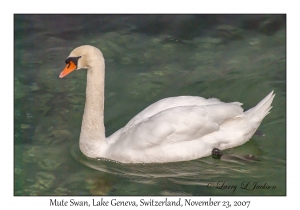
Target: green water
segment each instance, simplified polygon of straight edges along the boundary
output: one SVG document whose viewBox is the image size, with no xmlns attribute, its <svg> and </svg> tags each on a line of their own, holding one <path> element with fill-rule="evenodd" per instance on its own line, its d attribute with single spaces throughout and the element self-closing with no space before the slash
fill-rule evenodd
<svg viewBox="0 0 300 210">
<path fill-rule="evenodd" d="M 285 28 L 271 35 L 267 35 L 251 31 L 241 31 L 242 39 L 221 40 L 205 36 L 194 37 L 193 39 L 174 39 L 162 34 L 150 34 L 119 29 L 113 29 L 104 32 L 95 27 L 85 26 L 83 15 L 80 27 L 63 28 L 65 17 L 41 21 L 37 16 L 17 16 L 15 20 L 14 107 L 14 195 L 21 195 L 286 195 L 286 49 Z M 105 160 L 89 160 L 78 151 L 78 143 L 85 98 L 86 70 L 78 71 L 69 75 L 64 79 L 59 79 L 58 75 L 64 67 L 64 61 L 72 49 L 83 44 L 91 44 L 102 50 L 106 63 L 105 110 L 105 123 L 107 136 L 126 124 L 133 116 L 150 104 L 162 98 L 181 95 L 192 95 L 206 97 L 215 97 L 227 102 L 236 101 L 242 102 L 245 110 L 251 108 L 272 90 L 276 93 L 271 112 L 263 121 L 259 129 L 264 135 L 256 135 L 247 143 L 239 147 L 223 151 L 229 156 L 255 155 L 259 161 L 225 160 L 217 160 L 210 157 L 185 162 L 161 164 L 136 164 L 129 165 L 116 163 Z"/>
</svg>

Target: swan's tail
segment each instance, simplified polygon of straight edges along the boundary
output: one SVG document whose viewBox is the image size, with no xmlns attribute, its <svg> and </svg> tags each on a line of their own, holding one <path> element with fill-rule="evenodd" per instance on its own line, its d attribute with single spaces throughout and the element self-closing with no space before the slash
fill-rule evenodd
<svg viewBox="0 0 300 210">
<path fill-rule="evenodd" d="M 275 94 L 273 94 L 273 91 L 270 93 L 254 107 L 250 109 L 243 113 L 245 114 L 245 115 L 253 120 L 262 121 L 265 116 L 271 112 L 268 111 L 270 111 L 272 107 L 271 104 L 275 96 Z"/>
</svg>

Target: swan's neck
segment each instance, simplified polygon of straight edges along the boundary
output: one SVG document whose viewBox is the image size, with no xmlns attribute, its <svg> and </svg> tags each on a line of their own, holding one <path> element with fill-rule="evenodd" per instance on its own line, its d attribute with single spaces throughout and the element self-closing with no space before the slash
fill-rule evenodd
<svg viewBox="0 0 300 210">
<path fill-rule="evenodd" d="M 103 58 L 100 60 L 94 60 L 90 68 L 88 69 L 87 74 L 86 100 L 82 123 L 80 138 L 80 149 L 86 156 L 94 158 L 100 156 L 104 149 L 106 144 L 105 136 L 104 117 L 104 88 L 105 66 Z"/>
</svg>

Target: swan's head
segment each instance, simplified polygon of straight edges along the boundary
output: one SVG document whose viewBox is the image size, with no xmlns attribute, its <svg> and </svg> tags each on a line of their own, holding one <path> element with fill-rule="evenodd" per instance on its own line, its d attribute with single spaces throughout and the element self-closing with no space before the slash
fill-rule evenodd
<svg viewBox="0 0 300 210">
<path fill-rule="evenodd" d="M 70 54 L 66 60 L 66 66 L 59 76 L 61 79 L 75 70 L 84 69 L 89 69 L 94 62 L 96 61 L 103 60 L 104 63 L 104 60 L 103 55 L 99 49 L 95 47 L 88 45 L 84 45 L 74 49 Z"/>
</svg>

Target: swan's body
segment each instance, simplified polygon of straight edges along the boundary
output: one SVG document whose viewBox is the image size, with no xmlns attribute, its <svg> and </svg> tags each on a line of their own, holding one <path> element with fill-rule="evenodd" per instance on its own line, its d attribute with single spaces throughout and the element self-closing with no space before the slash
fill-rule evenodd
<svg viewBox="0 0 300 210">
<path fill-rule="evenodd" d="M 187 96 L 172 97 L 163 99 L 149 106 L 128 122 L 126 126 L 120 129 L 106 139 L 105 132 L 103 111 L 104 109 L 104 79 L 105 67 L 103 55 L 100 50 L 92 46 L 84 45 L 73 50 L 66 61 L 67 65 L 60 75 L 61 78 L 65 76 L 74 70 L 84 68 L 88 69 L 87 76 L 86 101 L 82 123 L 80 138 L 80 150 L 87 156 L 93 158 L 105 158 L 125 163 L 141 163 L 185 161 L 199 158 L 209 156 L 213 148 L 225 149 L 235 147 L 243 144 L 249 140 L 257 129 L 263 119 L 269 112 L 274 96 L 273 91 L 269 94 L 259 103 L 253 108 L 243 113 L 240 102 L 225 103 L 215 98 L 205 99 L 201 97 Z"/>
</svg>

